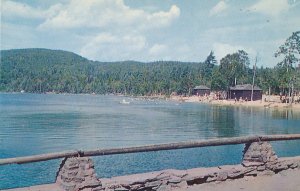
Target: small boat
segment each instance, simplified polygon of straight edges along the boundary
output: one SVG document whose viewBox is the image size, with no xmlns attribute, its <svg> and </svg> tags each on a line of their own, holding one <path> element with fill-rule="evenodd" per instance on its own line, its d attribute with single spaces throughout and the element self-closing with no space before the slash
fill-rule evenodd
<svg viewBox="0 0 300 191">
<path fill-rule="evenodd" d="M 130 104 L 130 102 L 125 100 L 124 98 L 121 102 L 120 100 L 120 104 Z"/>
</svg>

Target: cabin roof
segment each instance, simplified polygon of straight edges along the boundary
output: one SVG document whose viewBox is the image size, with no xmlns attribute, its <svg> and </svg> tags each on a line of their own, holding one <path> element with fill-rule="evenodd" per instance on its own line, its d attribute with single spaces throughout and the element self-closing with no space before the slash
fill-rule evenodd
<svg viewBox="0 0 300 191">
<path fill-rule="evenodd" d="M 210 88 L 207 88 L 209 87 L 202 85 L 198 85 L 200 86 L 197 86 L 193 89 L 196 90 L 210 90 Z"/>
<path fill-rule="evenodd" d="M 237 85 L 233 87 L 230 87 L 230 90 L 242 90 L 240 91 L 245 90 L 252 90 L 252 85 L 250 84 L 244 84 L 242 85 Z M 257 91 L 261 91 L 262 89 L 257 86 L 254 86 L 253 90 Z"/>
</svg>

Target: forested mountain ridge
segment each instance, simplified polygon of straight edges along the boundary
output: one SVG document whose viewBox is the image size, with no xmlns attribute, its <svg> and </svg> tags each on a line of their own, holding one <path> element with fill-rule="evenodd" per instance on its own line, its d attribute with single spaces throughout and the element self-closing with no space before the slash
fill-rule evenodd
<svg viewBox="0 0 300 191">
<path fill-rule="evenodd" d="M 17 91 L 24 90 L 28 92 L 45 92 L 51 90 L 55 90 L 50 87 L 61 89 L 64 85 L 64 81 L 62 81 L 70 72 L 74 72 L 74 74 L 78 74 L 79 70 L 78 69 L 82 67 L 84 68 L 89 65 L 90 61 L 80 56 L 70 52 L 58 50 L 38 49 L 26 49 L 4 50 L 1 51 L 1 67 L 0 90 L 3 91 Z"/>
<path fill-rule="evenodd" d="M 74 53 L 60 50 L 54 50 L 33 48 L 35 49 L 28 49 L 1 50 L 0 75 L 0 91 L 5 92 L 19 92 L 23 89 L 25 92 L 40 93 L 50 92 L 63 93 L 90 93 L 107 94 L 111 93 L 115 94 L 138 95 L 155 95 L 160 94 L 169 95 L 173 92 L 180 94 L 190 95 L 194 87 L 198 85 L 206 85 L 214 90 L 226 90 L 235 83 L 239 84 L 252 83 L 252 79 L 254 70 L 249 67 L 250 64 L 247 52 L 240 50 L 235 53 L 226 55 L 218 64 L 212 51 L 203 62 L 196 62 L 160 61 L 146 63 L 134 61 L 108 62 L 91 61 Z M 265 92 L 271 89 L 271 93 L 287 92 L 291 79 L 294 80 L 294 89 L 300 88 L 300 74 L 299 69 L 289 66 L 291 69 L 287 70 L 285 65 L 279 64 L 273 68 L 256 68 L 255 84 L 261 87 Z M 290 79 L 291 74 L 287 75 L 286 71 L 295 71 Z"/>
<path fill-rule="evenodd" d="M 17 59 L 26 59 L 26 62 L 30 63 L 32 58 L 35 63 L 40 62 L 40 63 L 45 62 L 45 64 L 49 64 L 47 63 L 54 64 L 58 63 L 65 64 L 70 64 L 73 62 L 88 62 L 88 60 L 72 52 L 65 51 L 61 50 L 54 50 L 39 48 L 30 48 L 26 49 L 19 49 L 5 50 L 1 50 L 1 56 L 7 59 L 12 59 L 10 60 Z"/>
<path fill-rule="evenodd" d="M 0 91 L 13 92 L 17 92 L 23 90 L 27 92 L 40 93 L 48 92 L 67 93 L 90 93 L 94 92 L 103 94 L 108 93 L 116 93 L 140 95 L 163 94 L 169 94 L 174 91 L 180 93 L 189 93 L 194 85 L 201 83 L 201 78 L 198 76 L 202 63 L 172 62 L 159 62 L 145 63 L 133 61 L 115 62 L 104 62 L 92 61 L 70 52 L 60 50 L 36 49 L 25 49 L 1 50 L 0 81 Z"/>
</svg>

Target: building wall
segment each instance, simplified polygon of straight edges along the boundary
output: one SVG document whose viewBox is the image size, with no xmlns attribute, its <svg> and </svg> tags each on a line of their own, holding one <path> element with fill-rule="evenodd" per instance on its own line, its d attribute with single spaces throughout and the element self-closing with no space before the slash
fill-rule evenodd
<svg viewBox="0 0 300 191">
<path fill-rule="evenodd" d="M 250 102 L 251 98 L 251 90 L 230 90 L 229 97 L 231 99 L 235 99 L 235 97 L 238 101 L 241 97 L 244 100 L 246 100 L 246 97 Z M 262 98 L 262 91 L 260 90 L 254 90 L 253 93 L 253 101 L 257 100 L 261 100 Z"/>
<path fill-rule="evenodd" d="M 210 90 L 205 90 L 197 89 L 195 90 L 194 88 L 193 93 L 193 95 L 204 96 L 206 93 L 206 95 L 210 95 Z"/>
</svg>

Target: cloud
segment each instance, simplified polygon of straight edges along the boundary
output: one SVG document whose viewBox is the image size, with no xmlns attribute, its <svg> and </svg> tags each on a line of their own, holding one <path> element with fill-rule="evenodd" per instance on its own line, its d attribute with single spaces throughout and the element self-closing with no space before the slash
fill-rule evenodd
<svg viewBox="0 0 300 191">
<path fill-rule="evenodd" d="M 42 47 L 63 49 L 73 51 L 90 59 L 105 61 L 122 60 L 156 60 L 155 56 L 165 59 L 170 58 L 176 54 L 168 49 L 168 45 L 157 41 L 152 38 L 148 29 L 153 29 L 157 31 L 164 27 L 169 27 L 180 15 L 180 9 L 175 5 L 170 5 L 169 9 L 162 10 L 160 6 L 147 10 L 142 7 L 138 8 L 133 8 L 126 5 L 123 0 L 84 0 L 65 0 L 58 3 L 54 2 L 45 6 L 40 3 L 27 4 L 10 0 L 3 0 L 2 8 L 4 17 L 3 23 L 16 23 L 10 28 L 5 25 L 3 37 L 5 44 L 1 44 L 1 48 L 28 47 Z M 25 33 L 20 33 L 17 29 L 22 27 L 27 29 Z M 15 30 L 15 33 L 10 32 Z M 16 33 L 17 35 L 11 35 Z"/>
<path fill-rule="evenodd" d="M 101 28 L 111 26 L 133 26 L 141 28 L 146 27 L 159 27 L 168 25 L 175 19 L 180 16 L 180 9 L 175 5 L 171 6 L 170 10 L 165 12 L 165 11 L 156 12 L 152 13 L 146 12 L 142 9 L 134 9 L 129 7 L 124 4 L 123 0 L 85 0 L 83 4 L 81 0 L 70 0 L 70 2 L 61 7 L 62 8 L 56 12 L 58 13 L 47 18 L 45 22 L 40 25 L 40 28 L 54 28 L 52 29 L 62 28 L 62 29 L 86 27 Z"/>
<path fill-rule="evenodd" d="M 151 14 L 146 16 L 148 21 L 151 23 L 159 23 L 161 25 L 166 25 L 171 24 L 169 23 L 175 19 L 180 16 L 180 10 L 176 5 L 172 5 L 169 11 L 168 12 L 164 12 L 162 11 Z"/>
<path fill-rule="evenodd" d="M 84 27 L 93 28 L 122 27 L 127 26 L 134 27 L 137 29 L 147 29 L 153 27 L 162 27 L 170 25 L 174 20 L 180 16 L 180 10 L 176 5 L 172 5 L 168 11 L 160 11 L 148 12 L 143 9 L 136 9 L 128 7 L 123 0 L 85 0 L 84 2 L 81 0 L 70 0 L 63 4 L 59 3 L 53 5 L 47 8 L 33 7 L 27 4 L 17 2 L 8 0 L 2 2 L 2 13 L 3 18 L 36 19 L 42 20 L 39 24 L 39 29 L 78 29 Z"/>
<path fill-rule="evenodd" d="M 160 43 L 156 43 L 150 47 L 145 54 L 149 61 L 158 60 L 171 60 L 190 61 L 191 55 L 192 54 L 193 54 L 190 47 L 189 46 L 185 44 L 169 43 L 164 44 Z M 171 47 L 177 47 L 175 48 L 169 48 Z"/>
<path fill-rule="evenodd" d="M 224 11 L 228 8 L 228 5 L 224 2 L 226 1 L 221 0 L 223 1 L 221 1 L 212 8 L 209 13 L 209 16 L 213 16 L 218 14 Z"/>
<path fill-rule="evenodd" d="M 126 35 L 124 36 L 120 35 L 116 35 L 109 33 L 101 33 L 94 37 L 91 37 L 87 43 L 81 48 L 80 54 L 91 59 L 104 61 L 123 60 L 128 60 L 135 59 L 139 58 L 140 54 L 146 46 L 146 38 L 140 35 Z"/>
<path fill-rule="evenodd" d="M 168 49 L 168 46 L 167 46 L 163 44 L 154 44 L 149 50 L 149 54 L 155 56 L 161 55 L 165 54 Z"/>
<path fill-rule="evenodd" d="M 224 43 L 213 43 L 213 50 L 215 54 L 217 59 L 220 60 L 228 54 L 231 54 L 238 51 L 239 50 L 243 50 L 247 52 L 250 56 L 251 57 L 255 56 L 256 52 L 251 48 L 249 48 L 237 45 L 232 45 Z"/>
<path fill-rule="evenodd" d="M 2 3 L 2 10 L 1 8 L 2 13 L 1 13 L 4 18 L 13 18 L 32 19 L 39 19 L 43 20 L 47 18 L 47 17 L 51 17 L 55 15 L 62 7 L 62 5 L 60 4 L 56 4 L 52 6 L 45 10 L 38 8 L 32 7 L 26 4 L 21 3 L 7 0 L 4 0 Z"/>
<path fill-rule="evenodd" d="M 83 46 L 79 52 L 79 54 L 92 60 L 107 61 L 133 60 L 142 61 L 169 60 L 190 61 L 192 52 L 190 47 L 185 44 L 174 44 L 157 42 L 151 45 L 143 35 L 131 34 L 126 35 L 109 33 L 104 32 L 99 34 L 95 36 L 91 36 L 87 41 L 87 43 Z M 171 47 L 176 47 L 176 49 L 169 48 Z"/>
<path fill-rule="evenodd" d="M 12 17 L 31 18 L 43 18 L 44 16 L 44 14 L 42 10 L 33 8 L 28 5 L 21 3 L 10 1 L 3 1 L 1 7 L 2 5 L 2 9 L 1 9 L 3 17 Z"/>
<path fill-rule="evenodd" d="M 270 16 L 277 16 L 284 12 L 288 11 L 290 7 L 288 0 L 259 0 L 256 4 L 252 5 L 249 9 L 250 11 L 257 12 Z"/>
</svg>

